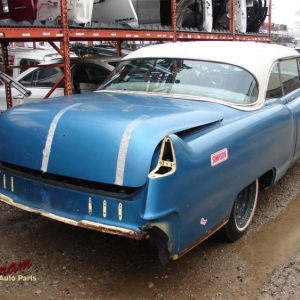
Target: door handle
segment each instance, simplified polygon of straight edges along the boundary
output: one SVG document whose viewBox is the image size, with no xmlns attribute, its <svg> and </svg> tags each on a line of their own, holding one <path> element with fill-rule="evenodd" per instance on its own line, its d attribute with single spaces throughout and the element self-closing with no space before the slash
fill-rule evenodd
<svg viewBox="0 0 300 300">
<path fill-rule="evenodd" d="M 13 99 L 24 99 L 24 96 L 20 94 L 13 96 Z"/>
</svg>

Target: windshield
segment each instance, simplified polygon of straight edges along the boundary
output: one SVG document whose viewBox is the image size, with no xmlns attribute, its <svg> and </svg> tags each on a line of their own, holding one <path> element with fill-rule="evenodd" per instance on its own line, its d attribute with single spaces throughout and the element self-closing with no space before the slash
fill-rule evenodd
<svg viewBox="0 0 300 300">
<path fill-rule="evenodd" d="M 255 78 L 247 71 L 239 67 L 222 63 L 192 60 L 161 58 L 159 59 L 139 59 L 122 61 L 119 65 L 109 76 L 105 82 L 100 88 L 100 90 L 120 91 L 129 91 L 143 93 L 153 93 L 171 97 L 196 98 L 210 98 L 220 100 L 234 104 L 242 104 L 246 105 L 256 102 L 258 93 L 258 88 Z"/>
</svg>

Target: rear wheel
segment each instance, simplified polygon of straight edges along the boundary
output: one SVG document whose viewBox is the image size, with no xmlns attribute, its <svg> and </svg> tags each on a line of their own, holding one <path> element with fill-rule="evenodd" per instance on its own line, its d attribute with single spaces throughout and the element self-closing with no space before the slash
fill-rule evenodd
<svg viewBox="0 0 300 300">
<path fill-rule="evenodd" d="M 238 239 L 243 235 L 244 235 L 248 228 L 253 218 L 255 211 L 257 203 L 258 195 L 258 189 L 259 187 L 258 180 L 255 181 L 242 190 L 238 195 L 235 200 L 228 223 L 223 228 L 224 237 L 227 241 L 232 242 Z"/>
</svg>

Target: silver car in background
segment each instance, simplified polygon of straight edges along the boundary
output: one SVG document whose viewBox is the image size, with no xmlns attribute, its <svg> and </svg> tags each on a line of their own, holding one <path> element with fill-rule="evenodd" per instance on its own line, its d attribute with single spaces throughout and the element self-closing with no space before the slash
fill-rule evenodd
<svg viewBox="0 0 300 300">
<path fill-rule="evenodd" d="M 47 63 L 43 63 L 35 67 L 33 67 L 25 71 L 15 78 L 13 80 L 32 92 L 28 98 L 12 85 L 11 88 L 12 100 L 13 106 L 19 105 L 25 103 L 39 101 L 47 95 L 53 86 L 64 74 L 63 68 L 56 65 L 64 61 L 61 59 L 55 59 Z M 91 92 L 98 88 L 114 68 L 114 67 L 121 58 L 122 57 L 72 57 L 71 62 L 72 88 L 72 93 L 75 94 Z M 0 111 L 3 111 L 7 109 L 6 93 L 4 83 L 0 87 Z M 64 83 L 63 79 L 49 97 L 53 98 L 54 97 L 62 96 L 65 94 Z M 48 65 L 53 63 L 53 67 Z M 44 66 L 46 64 L 49 66 Z"/>
</svg>

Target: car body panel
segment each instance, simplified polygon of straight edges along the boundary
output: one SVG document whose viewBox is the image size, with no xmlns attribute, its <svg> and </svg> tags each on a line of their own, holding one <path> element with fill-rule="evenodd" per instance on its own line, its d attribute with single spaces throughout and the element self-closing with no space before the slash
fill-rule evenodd
<svg viewBox="0 0 300 300">
<path fill-rule="evenodd" d="M 85 24 L 91 23 L 92 13 L 94 0 L 66 0 L 67 8 L 68 20 L 76 22 L 80 24 Z M 39 0 L 37 6 L 37 12 L 36 19 L 40 21 L 54 20 L 60 19 L 61 13 L 60 0 Z"/>
<path fill-rule="evenodd" d="M 68 20 L 71 21 L 86 25 L 92 22 L 116 23 L 127 24 L 133 27 L 138 27 L 138 18 L 132 0 L 113 0 L 107 1 L 87 0 L 67 0 Z M 37 20 L 43 21 L 60 19 L 61 11 L 59 0 L 39 0 L 37 7 Z"/>
<path fill-rule="evenodd" d="M 30 103 L 9 109 L 0 115 L 0 139 L 7 141 L 0 144 L 0 200 L 8 204 L 74 225 L 137 239 L 149 238 L 158 248 L 161 261 L 165 264 L 170 258 L 176 259 L 224 225 L 229 219 L 235 200 L 239 193 L 258 178 L 268 187 L 280 179 L 291 165 L 300 158 L 300 57 L 295 50 L 280 46 L 229 42 L 206 42 L 183 42 L 140 49 L 124 58 L 97 92 L 60 98 L 37 103 Z M 121 72 L 126 63 L 142 60 L 146 58 L 180 57 L 219 63 L 228 62 L 252 72 L 259 84 L 259 97 L 251 109 L 220 103 L 214 97 L 208 98 L 167 94 L 163 92 L 143 93 L 138 91 L 105 89 L 113 82 L 121 80 Z M 285 61 L 297 63 L 297 75 L 293 86 L 289 83 L 281 88 L 282 97 L 270 97 L 266 94 L 271 81 L 272 92 L 275 86 L 270 75 L 279 75 L 285 80 Z M 252 53 L 263 55 L 255 62 L 249 63 L 247 53 L 236 55 L 243 47 Z M 143 82 L 144 77 L 138 76 L 135 83 Z M 215 52 L 214 48 L 223 49 L 223 53 Z M 275 73 L 278 64 L 280 73 Z M 236 57 L 231 53 L 230 49 L 235 51 Z"/>
<path fill-rule="evenodd" d="M 152 226 L 157 226 L 164 229 L 169 238 L 169 243 L 173 244 L 171 251 L 171 256 L 179 254 L 195 242 L 199 236 L 204 237 L 220 224 L 220 220 L 226 220 L 230 212 L 232 201 L 238 193 L 240 188 L 247 185 L 248 177 L 255 178 L 266 171 L 273 167 L 278 168 L 278 174 L 285 172 L 291 162 L 293 155 L 291 149 L 285 148 L 281 151 L 271 151 L 266 149 L 279 149 L 281 144 L 293 144 L 294 136 L 290 129 L 293 125 L 290 113 L 285 106 L 269 108 L 256 117 L 260 122 L 249 127 L 249 122 L 253 121 L 251 114 L 237 123 L 232 122 L 226 126 L 212 125 L 212 127 L 221 127 L 217 130 L 207 129 L 208 133 L 189 143 L 183 141 L 176 135 L 170 135 L 174 143 L 176 153 L 186 153 L 182 157 L 178 157 L 176 173 L 170 176 L 149 180 L 146 194 L 146 185 L 142 186 L 131 201 L 120 199 L 118 195 L 111 196 L 107 194 L 98 196 L 92 191 L 77 189 L 41 181 L 35 178 L 30 180 L 24 174 L 16 175 L 10 171 L 2 170 L 2 176 L 5 175 L 6 189 L 3 180 L 0 186 L 1 192 L 18 204 L 43 212 L 51 213 L 53 218 L 65 218 L 79 222 L 83 227 L 85 222 L 91 222 L 91 228 L 103 231 L 108 226 L 129 230 L 135 238 L 141 238 L 145 235 L 140 228 L 151 222 Z M 16 134 L 11 137 L 8 133 L 2 135 L 10 145 L 10 153 L 6 152 L 6 147 L 0 147 L 0 160 L 21 166 L 19 156 L 26 156 L 26 167 L 33 169 L 40 169 L 42 157 L 41 153 L 45 144 L 46 128 L 40 128 L 37 123 L 37 119 L 46 119 L 42 114 L 31 115 L 27 119 L 26 108 L 22 106 L 24 110 L 21 115 L 20 106 L 3 113 L 6 117 L 1 125 L 17 133 L 23 131 L 15 127 L 8 127 L 10 117 L 22 118 L 22 121 L 15 122 L 24 128 L 29 121 L 33 123 L 31 134 L 26 130 L 27 137 L 31 143 L 30 148 L 26 148 L 27 144 L 22 145 L 22 151 L 12 151 L 12 149 L 20 149 L 20 136 Z M 90 167 L 82 157 L 78 166 L 69 157 L 74 155 L 73 151 L 64 153 L 58 158 L 54 149 L 53 155 L 51 150 L 51 157 L 56 160 L 53 165 L 63 164 L 74 171 L 73 176 L 77 175 L 75 170 L 84 167 L 87 173 L 91 171 Z M 211 167 L 211 155 L 225 147 L 228 149 L 229 156 L 227 161 L 217 167 Z M 58 144 L 68 134 L 66 130 L 57 129 L 54 142 Z M 133 174 L 142 174 L 140 165 L 134 164 L 129 167 L 128 178 Z M 86 143 L 90 138 L 83 139 L 80 132 L 76 136 L 78 140 L 75 146 L 82 155 L 82 148 L 80 144 Z M 100 169 L 92 168 L 97 171 L 110 174 L 111 163 L 102 163 Z M 94 151 L 87 149 L 86 157 L 97 157 Z M 114 213 L 103 216 L 104 202 L 107 210 Z M 237 174 L 232 185 L 232 177 L 228 176 L 229 168 L 233 174 Z M 115 141 L 110 141 L 105 148 L 110 149 Z M 88 214 L 89 203 L 95 213 Z M 283 139 L 279 140 L 276 135 L 280 132 Z M 122 219 L 118 216 L 122 204 Z M 237 131 L 236 127 L 243 128 L 244 132 Z M 237 140 L 242 141 L 240 146 L 235 144 Z M 237 175 L 242 174 L 247 169 L 247 176 Z M 180 190 L 166 187 L 178 186 Z M 18 110 L 20 115 L 15 115 L 14 109 Z M 260 157 L 252 155 L 260 151 Z M 13 192 L 10 188 L 13 177 Z M 225 143 L 223 138 L 226 133 L 227 138 Z M 259 168 L 250 168 L 256 164 Z M 202 152 L 201 158 L 196 154 Z M 114 171 L 118 163 L 115 161 Z M 199 169 L 203 170 L 199 177 Z M 234 120 L 234 114 L 229 113 Z M 274 128 L 273 123 L 279 124 Z M 95 163 L 99 159 L 91 160 Z M 216 192 L 211 194 L 212 188 Z M 217 144 L 212 141 L 219 140 Z M 93 136 L 95 131 L 90 131 Z M 30 104 L 26 105 L 30 110 Z M 33 151 L 29 155 L 28 150 Z"/>
<path fill-rule="evenodd" d="M 11 19 L 18 22 L 21 21 L 31 21 L 35 20 L 36 9 L 35 6 L 37 0 L 0 0 L 0 19 Z M 7 6 L 3 7 L 4 4 L 5 6 L 5 2 L 7 2 Z"/>
<path fill-rule="evenodd" d="M 153 25 L 172 26 L 171 19 L 171 0 L 112 0 L 108 1 L 100 0 L 66 0 L 67 8 L 68 20 L 85 25 L 89 25 L 93 22 L 127 24 L 132 27 L 136 28 L 140 25 L 145 25 L 149 24 Z M 212 2 L 211 0 L 191 1 L 193 0 L 177 0 L 177 14 L 176 18 L 178 27 L 191 27 L 210 32 L 212 29 L 219 30 L 229 29 L 229 17 L 228 19 L 229 7 L 228 0 L 220 0 Z M 0 19 L 11 19 L 15 21 L 30 21 L 38 20 L 43 22 L 47 20 L 58 21 L 61 17 L 60 0 L 3 0 L 3 3 L 0 2 Z M 240 1 L 235 1 L 236 9 L 236 31 L 241 33 L 250 32 L 258 32 L 266 17 L 268 9 L 266 5 L 266 1 L 249 1 L 244 0 Z M 193 22 L 196 14 L 200 22 Z M 198 6 L 195 11 L 192 7 L 194 3 Z"/>
<path fill-rule="evenodd" d="M 35 163 L 34 169 L 70 177 L 80 178 L 84 180 L 92 180 L 113 185 L 117 181 L 121 185 L 136 187 L 146 184 L 151 162 L 151 158 L 156 147 L 165 136 L 171 133 L 186 130 L 192 127 L 198 127 L 207 124 L 220 121 L 223 113 L 214 112 L 209 109 L 209 105 L 205 104 L 197 109 L 192 103 L 188 106 L 182 106 L 179 101 L 172 101 L 165 99 L 149 99 L 145 98 L 122 95 L 118 97 L 110 94 L 104 95 L 95 93 L 84 96 L 75 95 L 66 99 L 66 101 L 52 101 L 48 109 L 43 102 L 33 110 L 24 107 L 22 113 L 18 114 L 14 109 L 9 109 L 15 118 L 20 118 L 20 123 L 27 124 L 31 120 L 35 122 L 35 129 L 31 134 L 30 143 L 24 143 L 20 155 L 14 155 L 14 160 L 9 162 L 23 167 L 32 168 Z M 84 159 L 83 154 L 90 152 L 98 158 L 97 162 L 90 160 L 85 160 L 86 170 L 85 172 L 80 165 L 75 162 Z M 6 141 L 13 145 L 21 138 L 17 135 L 11 136 L 7 132 L 18 131 L 14 126 L 7 131 Z M 58 115 L 60 116 L 51 144 L 45 144 L 49 136 L 48 130 L 53 126 Z M 103 138 L 94 140 L 93 144 L 80 142 L 85 138 L 86 130 L 90 130 L 91 136 L 98 136 Z M 149 148 L 143 150 L 143 145 L 139 142 L 144 135 L 148 136 Z M 124 151 L 126 156 L 119 150 L 127 145 L 122 140 L 126 136 L 130 139 L 130 143 Z M 7 161 L 11 153 L 5 153 L 4 148 L 0 160 Z M 135 176 L 131 171 L 134 166 L 139 166 L 140 172 Z M 139 101 L 149 102 L 149 107 L 139 107 Z M 106 126 L 111 119 L 119 120 L 111 126 Z M 70 155 L 68 147 L 80 150 Z M 116 168 L 125 158 L 126 160 L 121 170 Z M 117 147 L 104 147 L 104 144 L 120 145 Z M 46 163 L 47 154 L 51 149 L 51 156 Z M 8 119 L 4 118 L 4 122 L 8 123 L 11 114 L 7 114 Z M 81 126 L 73 123 L 74 119 L 78 120 Z M 89 118 L 86 119 L 85 111 L 89 111 Z M 98 125 L 90 129 L 92 124 Z M 21 150 L 16 148 L 17 153 Z M 54 105 L 55 109 L 51 109 Z M 113 109 L 108 104 L 112 105 Z"/>
<path fill-rule="evenodd" d="M 237 32 L 246 33 L 247 27 L 247 9 L 246 0 L 237 0 L 235 1 L 236 13 L 236 30 Z"/>
<path fill-rule="evenodd" d="M 138 27 L 138 17 L 135 9 L 133 5 L 133 0 L 110 0 L 112 1 L 107 1 L 95 3 L 94 4 L 92 16 L 92 21 L 95 21 L 107 23 L 113 23 L 128 24 L 133 27 Z"/>
<path fill-rule="evenodd" d="M 205 0 L 203 4 L 203 30 L 209 32 L 213 31 L 212 30 L 213 22 L 213 5 L 212 0 Z"/>
</svg>

